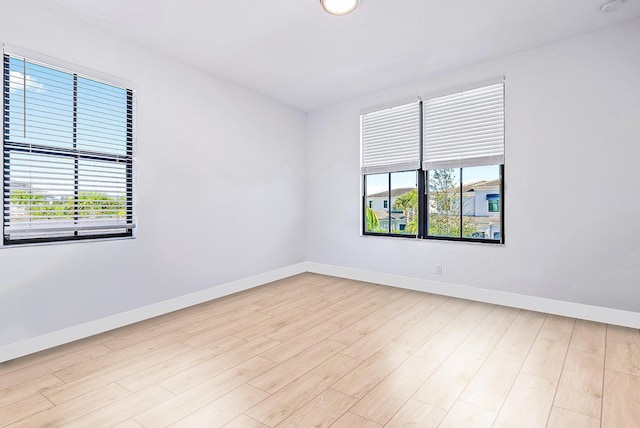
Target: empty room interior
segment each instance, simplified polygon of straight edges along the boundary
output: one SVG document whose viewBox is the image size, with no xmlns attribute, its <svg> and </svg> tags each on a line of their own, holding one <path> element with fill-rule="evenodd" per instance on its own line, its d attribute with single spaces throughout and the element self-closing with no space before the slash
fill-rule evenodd
<svg viewBox="0 0 640 428">
<path fill-rule="evenodd" d="M 430 0 L 293 0 L 224 2 L 217 0 L 27 0 L 1 3 L 0 40 L 3 45 L 3 238 L 0 249 L 0 427 L 456 427 L 640 427 L 640 165 L 640 0 L 504 0 L 439 2 Z"/>
</svg>

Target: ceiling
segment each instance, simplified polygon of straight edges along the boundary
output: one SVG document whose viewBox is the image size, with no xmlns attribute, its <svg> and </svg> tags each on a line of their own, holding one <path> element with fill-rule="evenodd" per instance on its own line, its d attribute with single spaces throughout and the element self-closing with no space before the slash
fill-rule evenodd
<svg viewBox="0 0 640 428">
<path fill-rule="evenodd" d="M 300 110 L 307 111 L 388 88 L 473 63 L 494 58 L 581 34 L 640 17 L 640 0 L 627 0 L 621 9 L 607 14 L 599 13 L 603 0 L 364 0 L 351 15 L 336 17 L 323 12 L 318 0 L 109 0 L 38 0 L 39 7 L 53 9 L 145 47 L 190 63 L 211 73 L 271 97 Z"/>
</svg>

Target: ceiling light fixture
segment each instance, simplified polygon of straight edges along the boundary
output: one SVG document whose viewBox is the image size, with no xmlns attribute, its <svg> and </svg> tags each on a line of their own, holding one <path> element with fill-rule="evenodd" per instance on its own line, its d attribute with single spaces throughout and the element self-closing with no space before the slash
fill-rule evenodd
<svg viewBox="0 0 640 428">
<path fill-rule="evenodd" d="M 610 0 L 606 2 L 599 8 L 602 13 L 606 13 L 614 11 L 622 7 L 624 2 L 624 0 Z"/>
<path fill-rule="evenodd" d="M 325 11 L 333 15 L 345 15 L 353 11 L 359 4 L 359 0 L 320 0 L 321 5 Z"/>
</svg>

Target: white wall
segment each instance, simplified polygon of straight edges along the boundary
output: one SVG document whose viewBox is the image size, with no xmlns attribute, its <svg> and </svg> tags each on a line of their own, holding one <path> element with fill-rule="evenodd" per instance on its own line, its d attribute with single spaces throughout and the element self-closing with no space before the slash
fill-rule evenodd
<svg viewBox="0 0 640 428">
<path fill-rule="evenodd" d="M 312 262 L 519 294 L 640 312 L 640 237 L 637 213 L 640 208 L 640 200 L 634 197 L 640 181 L 640 53 L 640 21 L 636 20 L 615 27 L 437 76 L 370 96 L 315 111 L 308 115 L 308 232 L 307 257 Z M 501 75 L 506 76 L 505 245 L 501 246 L 359 236 L 361 204 L 359 161 L 359 114 L 362 109 L 449 88 L 453 88 Z M 435 264 L 443 264 L 443 275 L 433 274 Z M 327 206 L 335 207 L 335 213 L 327 215 Z M 540 206 L 554 207 L 542 212 Z"/>
<path fill-rule="evenodd" d="M 305 261 L 306 223 L 305 184 L 305 115 L 262 96 L 183 65 L 172 63 L 168 56 L 149 52 L 83 25 L 80 19 L 71 19 L 30 7 L 19 1 L 5 5 L 0 16 L 0 41 L 132 81 L 137 92 L 137 239 L 114 241 L 0 249 L 0 346 L 16 342 L 254 275 Z"/>
</svg>

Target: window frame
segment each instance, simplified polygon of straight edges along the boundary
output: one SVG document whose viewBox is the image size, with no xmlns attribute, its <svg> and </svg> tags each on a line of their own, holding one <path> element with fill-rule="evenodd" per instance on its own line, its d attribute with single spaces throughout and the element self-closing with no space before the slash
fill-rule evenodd
<svg viewBox="0 0 640 428">
<path fill-rule="evenodd" d="M 7 50 L 6 45 L 2 55 L 3 95 L 3 139 L 2 146 L 3 168 L 2 190 L 3 196 L 2 207 L 3 235 L 0 247 L 85 241 L 98 241 L 128 238 L 135 238 L 134 170 L 135 154 L 135 91 L 119 79 L 89 70 L 35 53 L 12 47 Z M 72 198 L 73 214 L 72 220 L 78 226 L 80 194 L 80 161 L 98 162 L 111 165 L 116 164 L 124 165 L 123 172 L 124 189 L 125 223 L 120 225 L 69 228 L 64 230 L 70 234 L 63 236 L 40 236 L 10 239 L 10 233 L 5 229 L 10 222 L 10 188 L 7 182 L 12 163 L 10 158 L 13 153 L 33 153 L 55 159 L 73 159 L 73 194 Z M 49 69 L 62 71 L 73 76 L 73 109 L 72 122 L 69 128 L 72 134 L 72 148 L 65 149 L 34 140 L 27 142 L 12 141 L 8 109 L 10 93 L 10 58 L 17 58 Z M 76 130 L 78 126 L 77 103 L 79 77 L 92 82 L 109 85 L 125 91 L 125 99 L 122 106 L 125 112 L 124 122 L 126 139 L 122 147 L 124 155 L 78 148 L 76 142 Z M 122 230 L 122 232 L 105 233 L 104 230 Z"/>
<path fill-rule="evenodd" d="M 443 241 L 470 242 L 492 244 L 504 244 L 504 203 L 500 204 L 500 211 L 498 211 L 500 215 L 500 238 L 496 240 L 496 239 L 460 237 L 428 235 L 429 216 L 427 208 L 428 204 L 428 190 L 426 190 L 422 198 L 423 203 L 422 206 L 425 212 L 424 227 L 424 236 L 420 237 L 423 239 Z M 500 197 L 504 199 L 504 163 L 499 165 L 500 191 Z M 462 223 L 464 215 L 463 214 L 462 203 L 463 193 L 460 191 L 460 197 L 461 201 L 460 208 L 460 222 Z M 424 171 L 424 178 L 426 184 L 428 171 Z M 463 188 L 462 180 L 460 180 L 460 188 Z M 429 189 L 427 185 L 425 189 Z M 461 236 L 462 234 L 462 226 L 461 229 Z"/>
<path fill-rule="evenodd" d="M 428 170 L 419 169 L 415 170 L 417 174 L 418 206 L 418 230 L 417 234 L 406 234 L 375 232 L 370 232 L 366 230 L 366 224 L 367 206 L 368 208 L 367 199 L 366 178 L 368 174 L 363 174 L 362 220 L 362 236 L 376 236 L 397 237 L 441 241 L 465 242 L 474 243 L 482 243 L 494 245 L 500 245 L 504 244 L 504 226 L 505 222 L 504 203 L 504 163 L 499 165 L 500 193 L 501 202 L 499 206 L 500 222 L 500 235 L 499 239 L 478 238 L 465 237 L 437 236 L 428 234 L 429 219 L 428 206 L 429 197 L 428 186 Z M 391 173 L 387 173 L 389 182 L 389 199 L 391 192 Z M 460 211 L 460 218 L 462 223 L 463 213 L 462 208 Z M 464 195 L 460 192 L 461 200 Z M 462 181 L 460 185 L 462 188 Z"/>
<path fill-rule="evenodd" d="M 371 236 L 376 236 L 397 237 L 413 239 L 417 238 L 417 235 L 412 234 L 394 233 L 391 232 L 391 215 L 392 207 L 390 203 L 391 199 L 392 184 L 391 175 L 395 173 L 410 172 L 416 172 L 416 170 L 408 170 L 402 171 L 386 172 L 388 183 L 388 201 L 386 210 L 389 212 L 389 232 L 370 232 L 366 230 L 367 208 L 371 209 L 367 201 L 367 195 L 368 195 L 366 183 L 366 175 L 377 175 L 382 173 L 364 174 L 362 175 L 363 179 L 363 190 L 364 188 L 362 199 L 362 226 L 361 231 L 362 235 Z M 418 205 L 420 200 L 419 185 L 418 186 Z M 418 216 L 418 226 L 420 229 L 420 219 Z M 420 181 L 419 172 L 417 179 L 419 184 Z"/>
</svg>

